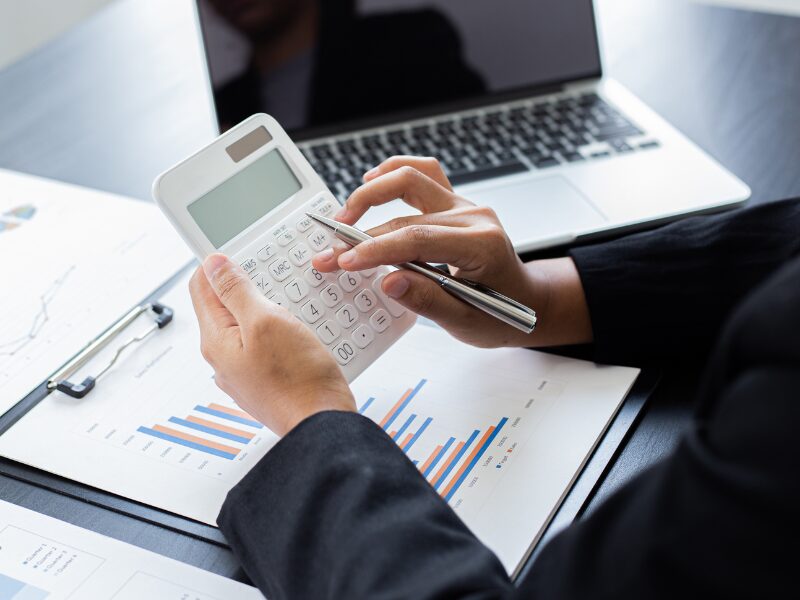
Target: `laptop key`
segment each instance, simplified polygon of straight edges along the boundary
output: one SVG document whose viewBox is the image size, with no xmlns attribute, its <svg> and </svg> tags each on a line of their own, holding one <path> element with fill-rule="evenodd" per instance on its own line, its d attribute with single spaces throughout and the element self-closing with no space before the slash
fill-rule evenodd
<svg viewBox="0 0 800 600">
<path fill-rule="evenodd" d="M 482 180 L 524 172 L 530 170 L 524 164 L 518 161 L 512 162 L 472 171 L 462 171 L 453 173 L 448 177 L 453 185 L 461 185 Z"/>
<path fill-rule="evenodd" d="M 560 164 L 558 160 L 552 157 L 545 157 L 537 161 L 533 161 L 536 167 L 540 169 L 554 167 Z"/>
</svg>

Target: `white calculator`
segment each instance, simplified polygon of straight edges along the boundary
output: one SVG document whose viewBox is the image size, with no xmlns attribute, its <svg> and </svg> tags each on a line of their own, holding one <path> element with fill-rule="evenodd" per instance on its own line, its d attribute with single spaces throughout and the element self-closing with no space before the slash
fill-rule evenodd
<svg viewBox="0 0 800 600">
<path fill-rule="evenodd" d="M 313 254 L 329 246 L 332 241 L 331 234 L 306 216 L 306 212 L 329 216 L 339 209 L 337 200 L 276 120 L 266 114 L 257 114 L 226 132 L 209 145 L 159 176 L 154 183 L 153 195 L 158 205 L 200 260 L 213 252 L 222 252 L 239 264 L 260 292 L 270 300 L 286 308 L 310 328 L 334 356 L 348 381 L 352 380 L 414 325 L 416 316 L 383 294 L 380 281 L 391 270 L 386 267 L 359 272 L 320 273 L 310 265 Z"/>
</svg>

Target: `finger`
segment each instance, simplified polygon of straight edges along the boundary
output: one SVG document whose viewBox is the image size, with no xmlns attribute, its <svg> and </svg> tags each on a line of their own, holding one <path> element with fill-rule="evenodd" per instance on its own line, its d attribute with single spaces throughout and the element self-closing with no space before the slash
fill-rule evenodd
<svg viewBox="0 0 800 600">
<path fill-rule="evenodd" d="M 371 229 L 366 232 L 371 236 L 376 237 L 416 225 L 437 225 L 453 227 L 466 227 L 475 224 L 476 219 L 469 213 L 465 212 L 461 209 L 423 215 L 417 215 L 393 219 L 382 225 Z M 345 244 L 337 244 L 322 251 L 312 258 L 312 266 L 322 273 L 334 272 L 340 268 L 338 258 L 352 247 Z"/>
<path fill-rule="evenodd" d="M 339 269 L 337 261 L 338 256 L 351 248 L 351 246 L 337 239 L 327 248 L 312 257 L 312 266 L 322 273 L 329 272 Z"/>
<path fill-rule="evenodd" d="M 451 209 L 466 202 L 419 170 L 406 166 L 380 176 L 364 184 L 353 192 L 335 218 L 342 222 L 353 224 L 364 215 L 370 207 L 382 205 L 399 198 L 409 205 L 425 213 L 439 212 Z"/>
<path fill-rule="evenodd" d="M 463 327 L 463 323 L 467 320 L 482 316 L 469 306 L 447 293 L 435 282 L 428 279 L 421 275 L 408 271 L 396 271 L 386 276 L 382 282 L 382 290 L 390 297 L 410 310 L 434 321 L 446 329 L 459 327 Z"/>
<path fill-rule="evenodd" d="M 209 283 L 207 278 L 201 267 L 196 270 L 189 283 L 189 290 L 193 305 L 200 327 L 201 333 L 212 334 L 224 329 L 237 326 L 236 320 L 230 312 L 221 302 Z"/>
<path fill-rule="evenodd" d="M 484 242 L 490 234 L 487 228 L 472 228 L 468 229 L 427 225 L 414 225 L 364 242 L 339 256 L 338 261 L 339 266 L 349 271 L 363 270 L 383 265 L 391 265 L 406 262 L 420 261 L 446 263 L 464 269 L 471 270 L 480 264 L 480 253 L 486 252 L 487 246 Z"/>
<path fill-rule="evenodd" d="M 421 157 L 401 155 L 388 158 L 379 165 L 367 172 L 364 176 L 364 181 L 367 182 L 379 176 L 398 169 L 404 166 L 408 166 L 416 169 L 429 177 L 450 191 L 454 190 L 440 163 L 436 158 L 430 157 Z"/>
<path fill-rule="evenodd" d="M 234 264 L 225 256 L 221 254 L 212 254 L 203 261 L 203 270 L 211 287 L 217 296 L 219 301 L 230 313 L 239 325 L 245 325 L 268 310 L 268 303 L 251 283 L 246 275 L 239 266 Z"/>
<path fill-rule="evenodd" d="M 409 227 L 420 225 L 434 225 L 446 227 L 467 227 L 478 224 L 478 220 L 472 212 L 463 208 L 455 208 L 447 211 L 420 215 L 413 215 L 395 218 L 383 224 L 365 231 L 372 237 L 377 237 Z M 475 208 L 471 206 L 469 209 Z"/>
</svg>

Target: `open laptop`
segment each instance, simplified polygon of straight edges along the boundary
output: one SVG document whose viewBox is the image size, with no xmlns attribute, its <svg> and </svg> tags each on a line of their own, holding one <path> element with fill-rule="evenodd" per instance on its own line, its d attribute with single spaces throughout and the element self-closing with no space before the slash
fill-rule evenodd
<svg viewBox="0 0 800 600">
<path fill-rule="evenodd" d="M 748 188 L 618 83 L 603 77 L 592 0 L 199 0 L 200 17 L 218 119 L 222 130 L 259 111 L 274 115 L 295 138 L 309 160 L 342 201 L 360 184 L 362 173 L 394 153 L 439 157 L 459 195 L 494 208 L 519 252 L 565 244 L 627 229 L 641 228 L 689 214 L 717 210 L 744 202 L 750 195 Z M 358 225 L 367 227 L 412 210 L 398 201 L 370 211 Z"/>
</svg>

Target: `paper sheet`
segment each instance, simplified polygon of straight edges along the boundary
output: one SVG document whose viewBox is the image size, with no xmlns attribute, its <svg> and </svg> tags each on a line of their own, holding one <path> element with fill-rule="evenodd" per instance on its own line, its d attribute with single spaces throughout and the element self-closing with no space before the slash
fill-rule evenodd
<svg viewBox="0 0 800 600">
<path fill-rule="evenodd" d="M 191 260 L 190 252 L 153 205 L 100 192 L 11 172 L 0 170 L 0 330 L 0 415 L 52 374 L 72 356 Z"/>
<path fill-rule="evenodd" d="M 255 588 L 101 535 L 0 500 L 0 598 L 11 600 L 99 600 L 103 599 L 126 600 L 263 600 L 263 596 Z"/>
<path fill-rule="evenodd" d="M 362 413 L 384 426 L 466 523 L 499 556 L 508 570 L 513 571 L 544 527 L 635 380 L 637 369 L 603 366 L 521 349 L 481 350 L 465 346 L 438 329 L 418 324 L 351 385 Z M 162 300 L 175 309 L 175 321 L 132 352 L 81 402 L 55 392 L 0 438 L 0 455 L 213 525 L 228 490 L 269 450 L 277 438 L 244 414 L 213 384 L 212 371 L 200 357 L 198 331 L 184 280 Z"/>
</svg>

